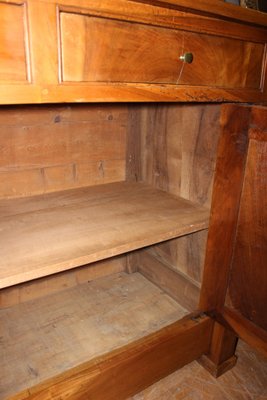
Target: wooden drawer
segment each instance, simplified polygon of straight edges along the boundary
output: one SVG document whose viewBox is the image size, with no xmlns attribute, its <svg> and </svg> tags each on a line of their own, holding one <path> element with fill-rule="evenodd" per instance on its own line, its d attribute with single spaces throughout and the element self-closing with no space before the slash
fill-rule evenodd
<svg viewBox="0 0 267 400">
<path fill-rule="evenodd" d="M 63 82 L 92 82 L 153 83 L 175 85 L 211 86 L 215 87 L 256 89 L 260 89 L 264 55 L 264 44 L 205 34 L 194 33 L 137 23 L 66 12 L 60 12 L 61 47 L 61 78 Z M 192 52 L 194 58 L 191 64 L 184 63 L 179 57 L 186 52 Z"/>
<path fill-rule="evenodd" d="M 0 67 L 0 82 L 7 81 L 20 82 L 24 82 L 28 80 L 27 65 L 26 43 L 27 37 L 24 5 L 10 4 L 0 2 L 0 60 L 1 58 Z"/>
</svg>

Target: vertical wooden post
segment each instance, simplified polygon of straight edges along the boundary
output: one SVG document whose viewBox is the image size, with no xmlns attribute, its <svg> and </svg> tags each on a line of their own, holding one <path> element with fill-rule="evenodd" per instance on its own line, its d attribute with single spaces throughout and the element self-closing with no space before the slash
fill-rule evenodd
<svg viewBox="0 0 267 400">
<path fill-rule="evenodd" d="M 221 375 L 231 368 L 236 364 L 237 358 L 235 355 L 235 351 L 237 343 L 237 338 L 234 333 L 223 326 L 215 321 L 209 352 L 207 355 L 204 355 L 198 360 L 200 364 L 206 368 L 213 376 L 217 377 Z"/>
<path fill-rule="evenodd" d="M 139 252 L 137 251 L 129 253 L 126 256 L 126 264 L 125 271 L 129 274 L 133 273 L 138 272 L 139 266 Z"/>
<path fill-rule="evenodd" d="M 251 108 L 247 106 L 233 105 L 224 105 L 222 109 L 221 120 L 222 130 L 219 142 L 211 209 L 211 215 L 202 285 L 200 299 L 199 308 L 206 312 L 220 312 L 224 306 L 229 277 L 231 262 L 235 240 L 238 217 L 248 146 L 248 132 Z M 209 353 L 199 361 L 214 375 L 218 376 L 236 364 L 235 351 L 237 340 L 234 333 L 218 323 L 215 323 Z"/>
</svg>

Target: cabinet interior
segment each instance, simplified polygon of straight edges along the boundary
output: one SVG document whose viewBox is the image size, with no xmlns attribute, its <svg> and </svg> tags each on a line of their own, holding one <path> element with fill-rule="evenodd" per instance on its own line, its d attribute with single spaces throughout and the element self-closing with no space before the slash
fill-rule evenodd
<svg viewBox="0 0 267 400">
<path fill-rule="evenodd" d="M 163 104 L 52 105 L 2 107 L 0 111 L 0 146 L 3 155 L 0 161 L 0 230 L 5 243 L 0 250 L 0 276 L 2 284 L 0 295 L 0 327 L 5 357 L 1 357 L 1 398 L 12 395 L 88 360 L 157 330 L 181 318 L 189 311 L 197 309 L 204 257 L 219 129 L 220 104 Z M 26 349 L 31 349 L 31 362 L 25 363 Z M 129 309 L 133 314 L 129 322 Z"/>
</svg>

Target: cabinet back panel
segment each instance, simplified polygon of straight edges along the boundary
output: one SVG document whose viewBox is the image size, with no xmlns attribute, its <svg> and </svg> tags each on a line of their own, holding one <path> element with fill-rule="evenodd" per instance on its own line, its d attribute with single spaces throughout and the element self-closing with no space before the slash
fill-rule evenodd
<svg viewBox="0 0 267 400">
<path fill-rule="evenodd" d="M 0 109 L 0 198 L 26 196 L 91 185 L 114 182 L 124 180 L 125 176 L 125 158 L 127 119 L 128 112 L 125 106 L 91 106 L 77 105 L 73 106 L 4 108 Z"/>
</svg>

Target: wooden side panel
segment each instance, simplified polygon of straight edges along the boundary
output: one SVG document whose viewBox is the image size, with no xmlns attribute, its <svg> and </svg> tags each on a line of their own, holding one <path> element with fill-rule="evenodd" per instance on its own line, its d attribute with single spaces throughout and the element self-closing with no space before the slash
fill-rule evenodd
<svg viewBox="0 0 267 400">
<path fill-rule="evenodd" d="M 227 325 L 225 326 L 230 326 L 235 333 L 237 335 L 251 346 L 259 351 L 267 358 L 267 331 L 261 328 L 254 323 L 250 321 L 239 312 L 232 309 L 228 307 L 224 307 L 223 311 L 222 316 L 220 315 L 221 320 Z"/>
<path fill-rule="evenodd" d="M 28 66 L 28 62 L 26 52 L 27 44 L 26 17 L 25 6 L 9 3 L 0 3 L 0 81 L 2 83 L 11 81 L 14 82 L 24 82 L 28 80 L 27 72 Z"/>
<path fill-rule="evenodd" d="M 8 108 L 0 109 L 0 146 L 1 150 L 0 167 L 0 197 L 15 197 L 38 194 L 60 190 L 124 180 L 125 176 L 125 160 L 128 107 L 118 106 L 91 106 L 79 106 L 37 107 Z"/>
<path fill-rule="evenodd" d="M 219 125 L 220 105 L 178 105 L 172 104 L 166 105 L 160 104 L 155 106 L 153 105 L 145 106 L 141 112 L 140 127 L 135 128 L 140 130 L 141 137 L 136 139 L 141 141 L 141 160 L 142 166 L 141 179 L 158 188 L 208 207 L 210 203 L 219 131 Z"/>
<path fill-rule="evenodd" d="M 207 310 L 229 329 L 243 339 L 266 354 L 267 348 L 267 321 L 266 316 L 267 290 L 267 248 L 266 244 L 267 230 L 267 216 L 266 209 L 267 187 L 266 182 L 267 168 L 267 136 L 266 132 L 267 112 L 266 108 L 262 107 L 228 105 L 223 107 L 222 120 L 222 130 L 218 153 L 210 224 L 203 281 L 199 308 Z M 225 343 L 222 350 L 231 353 L 231 345 Z"/>
<path fill-rule="evenodd" d="M 205 253 L 206 244 L 207 238 L 207 230 L 202 230 L 204 231 L 197 232 L 190 235 L 187 235 L 180 238 L 164 242 L 154 247 L 154 252 L 159 259 L 164 259 L 167 263 L 173 267 L 186 275 L 197 282 L 201 282 L 203 270 Z"/>
<path fill-rule="evenodd" d="M 237 229 L 237 234 L 230 277 L 229 292 L 232 307 L 250 321 L 264 329 L 267 330 L 267 314 L 266 310 L 267 300 L 267 131 L 261 132 L 262 140 L 251 139 L 249 144 L 246 168 Z"/>
<path fill-rule="evenodd" d="M 130 110 L 131 120 L 129 135 L 127 155 L 127 179 L 134 180 L 143 180 L 158 188 L 186 198 L 209 207 L 210 203 L 219 132 L 219 123 L 220 105 L 177 105 L 173 104 L 165 105 L 147 105 L 140 109 L 137 105 Z M 185 236 L 176 240 L 165 242 L 155 247 L 155 252 L 172 266 L 200 283 L 203 268 L 207 231 L 202 231 L 189 236 Z"/>
<path fill-rule="evenodd" d="M 248 140 L 247 134 L 250 118 L 250 108 L 233 105 L 227 105 L 223 107 L 221 119 L 222 129 L 219 145 L 218 152 L 211 210 L 211 217 L 208 238 L 204 272 L 200 302 L 200 308 L 207 310 L 215 310 L 221 309 L 224 304 L 229 275 L 229 268 L 233 252 L 234 244 L 242 185 L 246 161 Z"/>
<path fill-rule="evenodd" d="M 264 48 L 263 44 L 210 35 L 193 33 L 136 23 L 95 17 L 89 15 L 60 12 L 61 36 L 62 80 L 66 82 L 102 82 L 157 83 L 235 88 L 260 89 L 264 56 Z M 193 53 L 194 59 L 192 64 L 186 64 L 178 58 L 187 50 Z"/>
<path fill-rule="evenodd" d="M 166 263 L 165 259 L 159 259 L 155 254 L 156 245 L 147 250 L 141 250 L 139 253 L 139 258 L 138 271 L 144 275 L 148 279 L 177 301 L 182 306 L 187 310 L 192 311 L 196 310 L 198 307 L 200 288 L 200 286 L 197 282 L 190 279 L 186 275 L 179 272 Z"/>
</svg>

